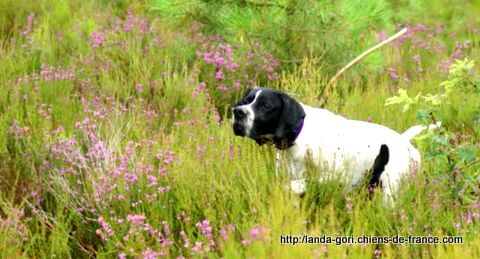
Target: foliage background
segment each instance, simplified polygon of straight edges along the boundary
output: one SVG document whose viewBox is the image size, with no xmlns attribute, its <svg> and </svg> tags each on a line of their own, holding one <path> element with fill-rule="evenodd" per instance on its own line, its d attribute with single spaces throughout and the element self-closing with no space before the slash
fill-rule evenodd
<svg viewBox="0 0 480 259">
<path fill-rule="evenodd" d="M 432 2 L 423 0 L 313 1 L 296 0 L 260 1 L 152 1 L 2 0 L 0 4 L 0 210 L 0 254 L 2 258 L 43 257 L 106 258 L 207 257 L 344 257 L 478 257 L 480 253 L 478 230 L 480 216 L 479 183 L 479 127 L 480 120 L 478 60 L 479 56 L 480 4 L 473 0 Z M 443 129 L 420 136 L 414 142 L 423 155 L 423 169 L 406 180 L 396 206 L 384 207 L 376 196 L 370 202 L 365 189 L 345 194 L 337 181 L 319 186 L 313 180 L 305 197 L 300 198 L 285 190 L 288 178 L 284 172 L 277 177 L 274 173 L 274 150 L 270 147 L 259 147 L 252 141 L 232 136 L 229 109 L 245 88 L 255 85 L 267 86 L 290 92 L 300 101 L 316 106 L 323 106 L 349 118 L 374 121 L 402 132 L 416 123 L 428 124 L 441 119 Z M 384 244 L 354 245 L 286 245 L 280 243 L 280 235 L 304 235 L 321 236 L 408 236 L 462 236 L 465 244 L 409 245 Z M 335 72 L 360 53 L 403 27 L 409 28 L 406 35 L 365 59 L 332 85 L 326 83 Z M 313 167 L 309 171 L 312 178 L 320 172 Z"/>
</svg>

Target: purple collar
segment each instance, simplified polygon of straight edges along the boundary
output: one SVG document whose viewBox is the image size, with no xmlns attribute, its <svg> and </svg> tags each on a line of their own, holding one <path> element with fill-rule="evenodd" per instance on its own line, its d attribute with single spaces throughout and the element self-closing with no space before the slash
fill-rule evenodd
<svg viewBox="0 0 480 259">
<path fill-rule="evenodd" d="M 302 129 L 304 124 L 304 119 L 302 119 L 300 125 L 296 128 L 294 138 L 294 140 L 298 137 L 301 132 Z"/>
<path fill-rule="evenodd" d="M 294 132 L 291 132 L 282 138 L 274 138 L 274 143 L 276 148 L 283 150 L 287 149 L 294 145 L 295 145 L 295 141 L 301 132 L 304 124 L 304 119 L 302 119 L 299 125 L 295 130 Z"/>
</svg>

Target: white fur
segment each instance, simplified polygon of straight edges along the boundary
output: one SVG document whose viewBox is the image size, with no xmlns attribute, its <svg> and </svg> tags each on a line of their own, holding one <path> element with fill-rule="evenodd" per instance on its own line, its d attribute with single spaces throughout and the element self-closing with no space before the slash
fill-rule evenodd
<svg viewBox="0 0 480 259">
<path fill-rule="evenodd" d="M 324 109 L 314 108 L 307 105 L 301 104 L 306 114 L 302 130 L 295 141 L 295 144 L 285 151 L 279 151 L 287 162 L 287 169 L 291 178 L 291 187 L 292 191 L 299 194 L 305 192 L 305 183 L 306 157 L 310 156 L 315 164 L 321 166 L 320 182 L 333 177 L 345 183 L 349 190 L 360 183 L 364 176 L 373 166 L 375 159 L 379 155 L 381 144 L 387 145 L 389 153 L 389 160 L 381 174 L 380 178 L 383 194 L 383 198 L 386 203 L 393 201 L 394 196 L 398 191 L 401 178 L 406 175 L 419 170 L 421 163 L 421 157 L 419 152 L 410 142 L 411 138 L 427 128 L 420 126 L 415 126 L 401 134 L 387 127 L 378 124 L 355 120 L 350 120 Z M 434 128 L 441 125 L 437 124 L 428 128 Z"/>
<path fill-rule="evenodd" d="M 257 100 L 262 91 L 263 90 L 260 90 L 255 93 L 255 96 L 252 102 L 248 104 L 239 106 L 238 105 L 237 109 L 241 109 L 246 113 L 247 119 L 245 126 L 245 130 L 248 137 L 249 136 L 252 128 L 253 126 L 253 122 L 255 118 L 255 114 L 252 107 L 253 105 Z"/>
</svg>

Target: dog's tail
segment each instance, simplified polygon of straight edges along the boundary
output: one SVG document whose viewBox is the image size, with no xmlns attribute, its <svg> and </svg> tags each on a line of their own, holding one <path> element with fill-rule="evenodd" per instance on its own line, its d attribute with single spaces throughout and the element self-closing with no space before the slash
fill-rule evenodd
<svg viewBox="0 0 480 259">
<path fill-rule="evenodd" d="M 417 135 L 423 131 L 429 129 L 427 130 L 431 130 L 439 128 L 441 126 L 441 122 L 439 121 L 438 121 L 434 124 L 432 124 L 428 126 L 417 125 L 410 128 L 405 131 L 402 135 L 403 136 L 408 139 L 410 140 Z"/>
</svg>

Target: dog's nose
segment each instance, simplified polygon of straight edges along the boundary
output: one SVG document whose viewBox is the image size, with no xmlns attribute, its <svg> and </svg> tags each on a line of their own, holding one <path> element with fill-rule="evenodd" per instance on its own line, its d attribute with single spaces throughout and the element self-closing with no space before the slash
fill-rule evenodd
<svg viewBox="0 0 480 259">
<path fill-rule="evenodd" d="M 241 118 L 247 115 L 247 111 L 244 108 L 236 107 L 233 110 L 234 116 L 237 118 Z"/>
</svg>

